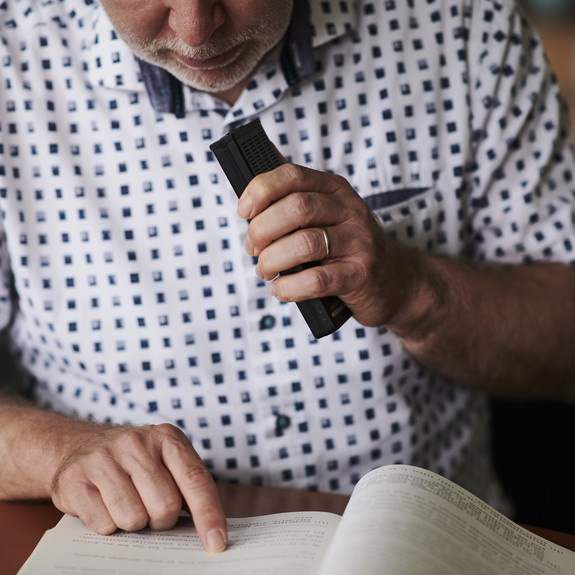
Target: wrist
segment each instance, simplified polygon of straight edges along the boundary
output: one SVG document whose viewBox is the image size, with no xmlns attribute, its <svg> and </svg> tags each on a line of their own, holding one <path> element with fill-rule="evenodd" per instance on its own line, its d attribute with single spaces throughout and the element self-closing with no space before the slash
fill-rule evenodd
<svg viewBox="0 0 575 575">
<path fill-rule="evenodd" d="M 457 289 L 454 279 L 449 271 L 452 265 L 449 260 L 414 252 L 410 252 L 403 260 L 403 264 L 409 269 L 410 280 L 404 284 L 409 287 L 404 290 L 401 304 L 397 306 L 393 314 L 385 324 L 387 328 L 400 338 L 405 345 L 411 343 L 415 345 L 422 344 L 432 338 L 438 327 L 446 321 Z"/>
<path fill-rule="evenodd" d="M 78 445 L 83 442 L 89 424 L 73 420 L 61 415 L 18 403 L 0 405 L 0 423 L 3 428 L 2 440 L 0 447 L 3 463 L 0 473 L 0 499 L 45 499 L 51 497 L 52 483 L 53 478 L 64 458 Z"/>
</svg>

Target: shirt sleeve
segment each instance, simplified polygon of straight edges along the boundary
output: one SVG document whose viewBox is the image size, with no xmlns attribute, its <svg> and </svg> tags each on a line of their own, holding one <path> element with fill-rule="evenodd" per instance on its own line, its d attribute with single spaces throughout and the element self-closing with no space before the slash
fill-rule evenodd
<svg viewBox="0 0 575 575">
<path fill-rule="evenodd" d="M 472 109 L 471 124 L 473 143 L 466 167 L 465 193 L 466 245 L 472 259 L 509 263 L 514 263 L 540 260 L 559 261 L 575 266 L 575 244 L 574 213 L 575 195 L 573 177 L 575 170 L 567 105 L 560 96 L 557 82 L 546 59 L 540 37 L 519 8 L 511 3 L 482 2 L 473 3 L 473 25 L 465 32 L 469 38 L 469 95 Z"/>
</svg>

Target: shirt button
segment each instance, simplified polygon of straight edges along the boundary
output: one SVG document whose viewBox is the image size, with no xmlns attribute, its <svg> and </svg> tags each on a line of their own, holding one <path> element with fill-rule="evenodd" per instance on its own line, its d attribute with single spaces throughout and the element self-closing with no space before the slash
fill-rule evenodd
<svg viewBox="0 0 575 575">
<path fill-rule="evenodd" d="M 278 436 L 282 435 L 283 431 L 289 428 L 291 424 L 291 418 L 284 414 L 278 414 L 276 417 L 276 424 L 275 431 Z"/>
<path fill-rule="evenodd" d="M 259 328 L 261 330 L 271 329 L 275 326 L 276 322 L 276 320 L 274 316 L 270 315 L 265 315 L 260 319 Z"/>
</svg>

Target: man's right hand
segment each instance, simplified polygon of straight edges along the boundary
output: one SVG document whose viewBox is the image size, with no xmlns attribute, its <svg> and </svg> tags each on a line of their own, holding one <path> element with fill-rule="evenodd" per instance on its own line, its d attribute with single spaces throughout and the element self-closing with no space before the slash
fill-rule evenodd
<svg viewBox="0 0 575 575">
<path fill-rule="evenodd" d="M 125 426 L 93 426 L 93 433 L 82 433 L 82 441 L 62 459 L 52 481 L 52 500 L 61 511 L 79 517 L 87 527 L 100 534 L 109 534 L 118 529 L 132 531 L 148 527 L 158 530 L 169 529 L 175 525 L 184 500 L 190 512 L 204 548 L 211 552 L 224 551 L 227 541 L 227 526 L 213 479 L 188 439 L 178 428 L 168 424 L 139 427 Z"/>
</svg>

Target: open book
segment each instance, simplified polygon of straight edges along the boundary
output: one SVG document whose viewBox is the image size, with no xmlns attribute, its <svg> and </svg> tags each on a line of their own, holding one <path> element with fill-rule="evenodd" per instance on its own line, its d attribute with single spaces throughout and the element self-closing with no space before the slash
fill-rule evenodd
<svg viewBox="0 0 575 575">
<path fill-rule="evenodd" d="M 199 575 L 349 575 L 353 573 L 364 575 L 486 575 L 490 574 L 539 575 L 575 573 L 575 553 L 545 540 L 519 526 L 459 486 L 429 471 L 409 466 L 398 465 L 381 467 L 365 475 L 356 486 L 343 516 L 321 512 L 296 512 L 229 520 L 229 547 L 224 553 L 214 555 L 204 552 L 190 519 L 184 517 L 173 530 L 162 532 L 147 530 L 103 536 L 92 533 L 76 518 L 65 515 L 56 527 L 47 532 L 18 575 L 181 575 L 193 573 Z"/>
</svg>

